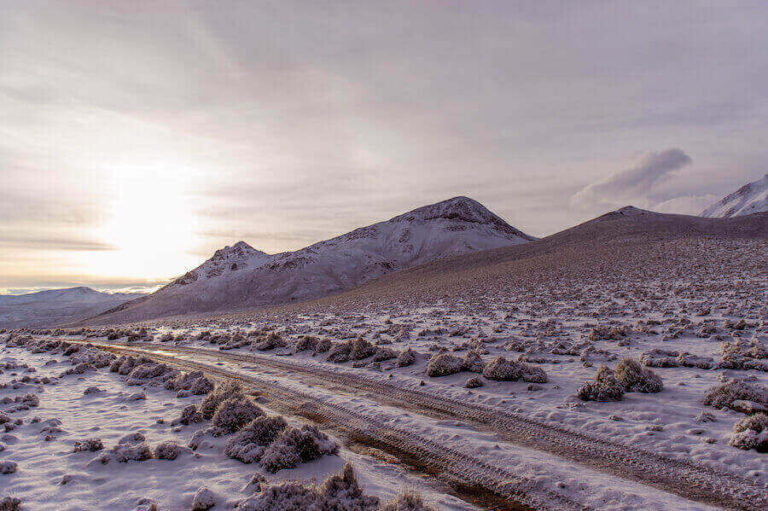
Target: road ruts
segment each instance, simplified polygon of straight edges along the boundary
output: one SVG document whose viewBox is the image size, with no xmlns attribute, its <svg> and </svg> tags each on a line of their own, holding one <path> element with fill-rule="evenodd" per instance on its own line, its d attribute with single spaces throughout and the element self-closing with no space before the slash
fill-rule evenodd
<svg viewBox="0 0 768 511">
<path fill-rule="evenodd" d="M 269 403 L 282 410 L 328 424 L 367 444 L 379 447 L 397 456 L 418 460 L 420 465 L 436 471 L 446 480 L 465 487 L 480 488 L 489 494 L 508 502 L 515 509 L 566 511 L 591 511 L 589 507 L 579 503 L 565 495 L 548 489 L 501 466 L 490 463 L 461 450 L 443 445 L 413 431 L 391 425 L 374 416 L 358 412 L 339 404 L 318 400 L 317 396 L 282 385 L 269 378 L 248 375 L 209 364 L 175 357 L 158 353 L 154 350 L 145 350 L 122 346 L 94 344 L 117 354 L 140 355 L 188 371 L 198 370 L 218 378 L 238 381 L 248 386 L 253 386 L 271 398 Z"/>
<path fill-rule="evenodd" d="M 310 376 L 318 380 L 370 393 L 383 402 L 407 404 L 409 408 L 436 413 L 446 417 L 468 421 L 492 430 L 508 441 L 563 457 L 579 463 L 629 479 L 642 482 L 689 499 L 733 509 L 752 511 L 765 511 L 768 507 L 768 487 L 755 481 L 744 479 L 733 473 L 668 457 L 642 449 L 591 435 L 564 427 L 539 421 L 501 408 L 473 403 L 469 403 L 365 376 L 279 360 L 269 356 L 223 352 L 218 350 L 140 343 L 129 346 L 142 354 L 158 350 L 254 364 Z M 99 346 L 116 346 L 107 344 L 95 344 Z"/>
</svg>

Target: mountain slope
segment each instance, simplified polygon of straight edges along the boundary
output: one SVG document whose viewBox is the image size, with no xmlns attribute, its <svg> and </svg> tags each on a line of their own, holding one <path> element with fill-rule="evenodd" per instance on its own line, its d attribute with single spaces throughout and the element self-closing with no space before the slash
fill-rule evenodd
<svg viewBox="0 0 768 511">
<path fill-rule="evenodd" d="M 725 197 L 702 212 L 700 216 L 725 218 L 750 214 L 755 213 L 768 211 L 768 173 L 762 179 L 749 183 L 733 193 Z"/>
<path fill-rule="evenodd" d="M 8 328 L 53 326 L 85 318 L 105 311 L 143 295 L 136 293 L 107 293 L 99 292 L 87 287 L 77 287 L 64 289 L 56 289 L 21 295 L 0 295 L 0 328 Z"/>
<path fill-rule="evenodd" d="M 473 199 L 457 197 L 442 202 L 422 207 L 386 221 L 358 229 L 338 237 L 317 243 L 297 251 L 271 255 L 256 250 L 243 242 L 220 250 L 208 261 L 151 295 L 126 304 L 93 320 L 99 323 L 140 320 L 172 315 L 202 312 L 234 310 L 302 300 L 334 293 L 351 288 L 386 274 L 442 258 L 475 251 L 526 243 L 534 239 L 509 225 Z"/>
<path fill-rule="evenodd" d="M 279 308 L 280 312 L 288 310 L 326 310 L 330 306 L 336 309 L 361 310 L 369 304 L 382 303 L 388 307 L 398 303 L 414 307 L 438 300 L 501 292 L 509 295 L 513 304 L 516 290 L 528 291 L 542 283 L 573 278 L 582 283 L 575 286 L 572 292 L 577 293 L 585 280 L 612 286 L 624 280 L 624 275 L 638 272 L 650 279 L 662 272 L 671 273 L 686 267 L 684 272 L 717 271 L 719 264 L 727 265 L 733 262 L 733 250 L 768 251 L 768 212 L 722 219 L 651 212 L 629 206 L 612 212 L 534 242 L 446 258 L 388 275 L 337 295 Z"/>
</svg>

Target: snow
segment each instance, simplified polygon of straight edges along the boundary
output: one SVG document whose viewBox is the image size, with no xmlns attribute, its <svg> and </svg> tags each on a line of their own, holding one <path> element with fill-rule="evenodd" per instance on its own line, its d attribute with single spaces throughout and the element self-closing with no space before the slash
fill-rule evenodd
<svg viewBox="0 0 768 511">
<path fill-rule="evenodd" d="M 749 183 L 733 193 L 725 197 L 702 212 L 700 216 L 725 218 L 737 216 L 747 215 L 760 212 L 768 212 L 768 173 L 762 179 Z"/>
</svg>

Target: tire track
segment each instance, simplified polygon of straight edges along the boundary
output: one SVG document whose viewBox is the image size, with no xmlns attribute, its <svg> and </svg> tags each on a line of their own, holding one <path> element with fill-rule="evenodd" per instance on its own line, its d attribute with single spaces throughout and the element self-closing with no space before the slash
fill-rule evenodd
<svg viewBox="0 0 768 511">
<path fill-rule="evenodd" d="M 546 423 L 503 409 L 486 405 L 464 402 L 365 376 L 278 360 L 267 356 L 231 353 L 215 350 L 141 343 L 131 345 L 138 353 L 148 354 L 154 351 L 161 351 L 248 363 L 305 375 L 323 382 L 370 393 L 374 399 L 408 408 L 435 413 L 445 418 L 460 419 L 494 431 L 506 440 L 530 448 L 554 454 L 581 464 L 631 480 L 642 482 L 689 499 L 734 509 L 757 511 L 768 509 L 768 488 L 757 482 L 742 478 L 730 472 L 671 458 L 639 448 L 590 435 L 561 426 Z M 95 344 L 101 348 L 115 345 Z"/>
</svg>

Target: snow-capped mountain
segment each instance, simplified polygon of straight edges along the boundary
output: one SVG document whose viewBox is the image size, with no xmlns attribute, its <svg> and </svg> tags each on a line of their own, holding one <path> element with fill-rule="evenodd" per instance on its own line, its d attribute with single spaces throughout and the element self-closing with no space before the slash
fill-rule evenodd
<svg viewBox="0 0 768 511">
<path fill-rule="evenodd" d="M 442 258 L 474 251 L 525 243 L 534 239 L 511 226 L 477 202 L 465 197 L 456 197 L 442 202 L 419 208 L 386 221 L 357 229 L 341 236 L 314 244 L 298 251 L 269 255 L 255 249 L 243 242 L 221 249 L 199 267 L 149 296 L 129 303 L 105 315 L 100 320 L 130 321 L 163 316 L 199 312 L 232 310 L 287 302 L 323 296 L 354 287 L 382 275 Z"/>
<path fill-rule="evenodd" d="M 702 212 L 700 216 L 709 217 L 717 217 L 724 218 L 768 211 L 768 173 L 763 178 L 745 185 L 735 192 L 725 197 Z"/>
<path fill-rule="evenodd" d="M 54 326 L 63 323 L 77 320 L 97 314 L 143 295 L 138 293 L 103 293 L 87 287 L 76 287 L 72 288 L 49 290 L 20 295 L 0 295 L 0 328 Z"/>
</svg>

